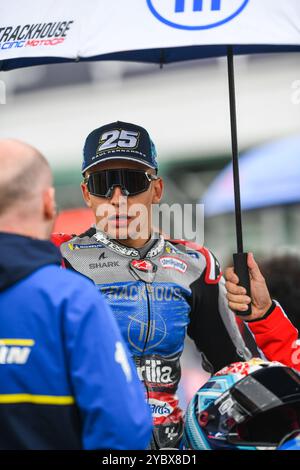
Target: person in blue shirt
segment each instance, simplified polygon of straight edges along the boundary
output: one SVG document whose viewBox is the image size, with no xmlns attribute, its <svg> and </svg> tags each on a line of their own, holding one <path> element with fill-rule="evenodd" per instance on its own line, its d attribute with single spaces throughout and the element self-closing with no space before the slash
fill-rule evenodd
<svg viewBox="0 0 300 470">
<path fill-rule="evenodd" d="M 145 393 L 112 314 L 105 301 L 90 280 L 77 273 L 61 269 L 61 256 L 58 250 L 48 239 L 51 233 L 55 216 L 55 201 L 51 172 L 47 162 L 39 152 L 27 144 L 10 140 L 1 140 L 0 145 L 0 395 L 0 450 L 17 449 L 145 449 L 150 441 L 152 427 L 150 410 L 145 400 Z"/>
</svg>

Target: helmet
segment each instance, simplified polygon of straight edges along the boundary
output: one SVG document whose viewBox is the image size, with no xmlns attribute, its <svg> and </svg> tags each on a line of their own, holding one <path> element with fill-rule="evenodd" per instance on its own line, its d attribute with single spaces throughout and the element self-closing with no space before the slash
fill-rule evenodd
<svg viewBox="0 0 300 470">
<path fill-rule="evenodd" d="M 300 430 L 297 430 L 293 432 L 284 437 L 277 450 L 300 450 Z"/>
<path fill-rule="evenodd" d="M 269 362 L 255 358 L 247 362 L 238 362 L 224 368 L 214 375 L 205 385 L 200 388 L 191 401 L 187 410 L 183 444 L 186 449 L 205 450 L 259 450 L 276 449 L 280 442 L 290 433 L 300 429 L 300 374 L 296 371 L 277 362 Z"/>
</svg>

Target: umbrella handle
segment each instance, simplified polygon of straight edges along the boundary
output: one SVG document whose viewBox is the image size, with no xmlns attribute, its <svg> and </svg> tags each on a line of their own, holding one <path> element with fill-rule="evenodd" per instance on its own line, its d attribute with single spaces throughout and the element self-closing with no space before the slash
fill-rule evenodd
<svg viewBox="0 0 300 470">
<path fill-rule="evenodd" d="M 239 279 L 239 285 L 245 288 L 249 297 L 251 297 L 250 277 L 248 267 L 247 261 L 248 253 L 235 253 L 234 255 L 233 253 L 234 270 L 237 275 Z M 240 316 L 246 316 L 251 315 L 252 310 L 251 308 L 251 304 L 249 304 L 248 309 L 247 311 L 243 312 L 238 312 L 239 317 Z"/>
</svg>

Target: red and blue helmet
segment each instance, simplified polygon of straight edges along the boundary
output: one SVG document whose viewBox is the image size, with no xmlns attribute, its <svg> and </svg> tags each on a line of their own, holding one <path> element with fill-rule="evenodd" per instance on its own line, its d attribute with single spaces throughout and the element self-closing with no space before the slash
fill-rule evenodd
<svg viewBox="0 0 300 470">
<path fill-rule="evenodd" d="M 184 447 L 188 449 L 203 450 L 259 450 L 276 449 L 287 435 L 300 429 L 300 374 L 296 371 L 277 362 L 268 362 L 256 358 L 246 362 L 238 362 L 224 368 L 214 375 L 205 385 L 200 388 L 191 401 L 187 409 L 184 436 Z"/>
</svg>

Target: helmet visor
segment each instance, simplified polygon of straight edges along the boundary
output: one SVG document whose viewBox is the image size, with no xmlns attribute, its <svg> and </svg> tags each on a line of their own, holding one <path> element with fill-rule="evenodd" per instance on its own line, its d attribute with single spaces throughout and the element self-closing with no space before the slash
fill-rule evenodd
<svg viewBox="0 0 300 470">
<path fill-rule="evenodd" d="M 285 405 L 269 410 L 254 417 L 248 421 L 237 425 L 233 433 L 230 434 L 229 439 L 231 443 L 263 446 L 264 445 L 277 447 L 284 437 L 293 432 L 300 430 L 300 402 L 289 405 Z"/>
</svg>

